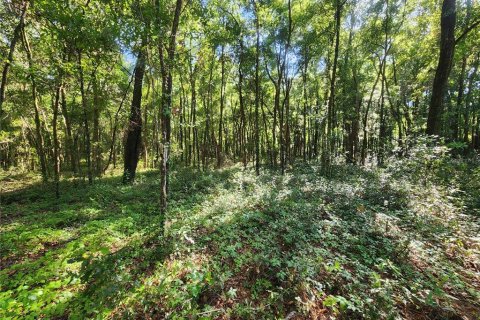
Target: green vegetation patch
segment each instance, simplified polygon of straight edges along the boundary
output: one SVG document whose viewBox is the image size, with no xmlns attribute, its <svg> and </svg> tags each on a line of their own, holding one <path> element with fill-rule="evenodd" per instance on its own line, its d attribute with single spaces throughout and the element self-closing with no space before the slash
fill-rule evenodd
<svg viewBox="0 0 480 320">
<path fill-rule="evenodd" d="M 474 197 L 476 190 L 470 188 L 478 169 L 451 161 L 442 165 L 441 173 L 448 169 L 454 178 L 446 180 L 435 171 L 423 181 L 423 163 L 416 167 L 409 161 L 410 174 L 399 174 L 396 164 L 383 169 L 368 170 L 349 166 L 336 166 L 329 177 L 322 176 L 317 166 L 303 166 L 283 176 L 266 172 L 259 176 L 235 166 L 214 172 L 179 169 L 171 174 L 171 198 L 168 215 L 162 218 L 158 209 L 158 172 L 142 172 L 135 185 L 123 186 L 119 176 L 103 178 L 90 187 L 74 180 L 61 181 L 61 196 L 58 200 L 43 186 L 34 181 L 13 188 L 3 196 L 1 234 L 0 319 L 69 318 L 73 319 L 94 318 L 220 319 L 345 318 L 387 319 L 424 317 L 450 319 L 460 316 L 473 319 L 480 314 L 479 262 L 480 246 L 478 235 L 480 230 Z M 164 218 L 166 230 L 160 230 Z"/>
</svg>

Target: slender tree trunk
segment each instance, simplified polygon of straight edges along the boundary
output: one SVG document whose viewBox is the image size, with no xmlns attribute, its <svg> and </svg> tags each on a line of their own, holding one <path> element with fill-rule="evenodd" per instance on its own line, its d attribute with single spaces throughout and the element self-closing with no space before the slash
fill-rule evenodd
<svg viewBox="0 0 480 320">
<path fill-rule="evenodd" d="M 320 132 L 321 126 L 320 127 L 321 122 L 320 117 L 320 95 L 318 85 L 318 81 L 315 89 L 316 95 L 315 117 L 314 130 L 313 146 L 312 151 L 312 157 L 317 158 L 319 155 L 318 147 L 319 147 Z"/>
<path fill-rule="evenodd" d="M 275 169 L 277 166 L 277 149 L 276 144 L 278 143 L 276 135 L 276 130 L 277 126 L 278 116 L 280 101 L 280 89 L 277 83 L 275 82 L 274 81 L 275 89 L 274 103 L 273 112 L 273 116 L 272 137 L 272 164 Z"/>
<path fill-rule="evenodd" d="M 288 79 L 286 74 L 285 76 L 286 81 L 285 96 L 285 133 L 284 143 L 285 141 L 284 150 L 284 158 L 285 158 L 283 167 L 282 174 L 284 174 L 286 168 L 285 167 L 288 162 L 288 164 L 292 163 L 291 148 L 291 139 L 290 116 L 290 93 L 292 86 L 292 79 Z"/>
<path fill-rule="evenodd" d="M 203 167 L 205 171 L 208 167 L 209 159 L 212 153 L 212 146 L 214 146 L 214 137 L 213 114 L 212 98 L 213 88 L 213 73 L 215 62 L 215 53 L 212 49 L 212 59 L 211 59 L 209 75 L 207 90 L 206 94 L 202 94 L 203 105 L 205 109 L 205 119 L 206 117 L 205 126 L 203 144 L 203 151 L 204 149 L 203 158 Z M 216 152 L 217 148 L 215 146 L 213 154 L 217 153 Z"/>
<path fill-rule="evenodd" d="M 350 143 L 352 147 L 351 162 L 351 163 L 356 164 L 358 159 L 358 153 L 359 145 L 358 147 L 359 140 L 358 136 L 359 132 L 359 122 L 361 106 L 363 98 L 361 97 L 359 92 L 357 90 L 356 94 L 355 109 L 355 114 L 353 118 L 352 129 L 350 137 Z"/>
<path fill-rule="evenodd" d="M 218 130 L 217 156 L 217 166 L 219 169 L 222 165 L 223 159 L 223 120 L 224 106 L 225 84 L 225 62 L 224 47 L 222 44 L 221 55 L 221 77 L 220 100 L 220 114 Z"/>
<path fill-rule="evenodd" d="M 167 53 L 166 62 L 163 52 L 163 44 L 159 43 L 159 51 L 161 63 L 162 75 L 162 106 L 161 123 L 163 147 L 163 151 L 161 154 L 161 187 L 160 204 L 161 212 L 165 215 L 167 208 L 168 186 L 169 152 L 170 152 L 171 128 L 171 115 L 172 93 L 173 80 L 172 79 L 172 70 L 174 59 L 176 44 L 176 40 L 183 0 L 177 0 L 172 25 Z"/>
<path fill-rule="evenodd" d="M 458 81 L 458 89 L 456 103 L 453 110 L 452 121 L 451 125 L 452 139 L 457 141 L 459 137 L 459 123 L 460 111 L 461 105 L 463 101 L 464 87 L 464 81 L 467 62 L 467 57 L 465 54 L 462 58 L 462 63 L 460 75 Z"/>
<path fill-rule="evenodd" d="M 193 166 L 195 167 L 199 160 L 198 137 L 198 129 L 196 123 L 196 80 L 195 76 L 196 72 L 193 70 L 190 75 L 191 99 L 191 122 L 189 130 L 189 137 L 190 135 L 190 128 L 193 128 L 193 138 L 192 142 L 189 146 L 189 150 L 191 150 L 191 154 L 188 158 L 193 158 Z"/>
<path fill-rule="evenodd" d="M 239 65 L 238 67 L 239 71 L 238 90 L 240 109 L 240 122 L 239 131 L 240 137 L 239 141 L 240 145 L 242 160 L 244 168 L 246 168 L 247 164 L 246 138 L 246 133 L 245 135 L 246 127 L 246 119 L 244 102 L 243 95 L 243 73 L 242 69 L 243 65 L 243 43 L 244 42 L 240 41 L 240 52 Z"/>
<path fill-rule="evenodd" d="M 100 176 L 102 172 L 102 165 L 100 141 L 100 109 L 101 99 L 98 85 L 95 73 L 93 79 L 93 133 L 92 137 L 93 151 L 93 168 L 95 176 Z"/>
<path fill-rule="evenodd" d="M 362 143 L 361 160 L 361 164 L 365 166 L 365 161 L 367 156 L 368 142 L 367 131 L 368 117 L 373 98 L 373 95 L 381 75 L 381 71 L 383 67 L 383 59 L 380 64 L 376 79 L 371 91 L 370 94 L 369 100 L 368 100 L 364 116 L 362 126 L 363 124 L 363 139 Z"/>
<path fill-rule="evenodd" d="M 254 0 L 255 18 L 256 40 L 255 65 L 255 171 L 258 176 L 260 172 L 260 137 L 259 116 L 260 92 L 259 70 L 260 56 L 260 33 L 258 7 L 258 3 Z"/>
<path fill-rule="evenodd" d="M 384 161 L 385 144 L 386 136 L 386 130 L 385 107 L 384 109 L 385 101 L 384 93 L 385 89 L 385 80 L 382 76 L 381 85 L 380 106 L 379 123 L 380 121 L 379 130 L 378 153 L 378 158 L 377 160 L 378 166 L 382 166 Z M 385 64 L 385 60 L 384 59 L 382 75 L 384 73 Z"/>
<path fill-rule="evenodd" d="M 103 170 L 105 173 L 109 166 L 111 161 L 113 160 L 114 169 L 116 166 L 116 139 L 118 122 L 119 114 L 123 106 L 129 92 L 131 84 L 135 78 L 136 77 L 132 76 L 126 89 L 118 109 L 117 110 L 114 117 L 114 121 L 112 129 L 112 137 L 110 147 L 109 156 L 106 164 Z"/>
<path fill-rule="evenodd" d="M 304 67 L 303 65 L 304 68 L 302 76 L 303 84 L 303 129 L 303 149 L 302 147 L 303 161 L 306 162 L 307 160 L 307 112 L 308 100 L 307 87 L 307 83 L 308 61 L 309 63 L 308 56 L 308 52 L 306 48 L 305 50 L 305 55 L 304 60 L 305 58 Z"/>
<path fill-rule="evenodd" d="M 281 174 L 284 175 L 285 171 L 285 141 L 284 122 L 285 112 L 284 103 L 282 103 L 279 107 L 279 135 L 280 157 L 280 166 Z M 281 81 L 280 83 L 278 83 L 279 93 L 281 89 Z M 281 79 L 280 75 L 278 79 Z M 282 101 L 285 102 L 285 99 Z M 282 73 L 283 75 L 283 70 Z"/>
<path fill-rule="evenodd" d="M 202 167 L 204 171 L 206 170 L 206 166 L 209 148 L 208 141 L 208 133 L 210 129 L 210 120 L 209 109 L 209 105 L 206 98 L 205 93 L 203 93 L 202 96 L 202 104 L 204 108 L 205 118 L 205 124 L 203 132 L 202 151 Z M 210 85 L 209 84 L 209 89 L 207 89 L 207 93 L 210 89 Z M 211 79 L 210 78 L 209 83 L 211 83 Z M 212 73 L 209 74 L 212 75 Z"/>
<path fill-rule="evenodd" d="M 75 175 L 77 173 L 76 158 L 76 150 L 72 133 L 72 127 L 70 118 L 67 107 L 66 95 L 64 85 L 61 88 L 61 105 L 62 115 L 64 119 L 65 126 L 66 144 L 68 157 L 70 161 L 71 169 Z"/>
<path fill-rule="evenodd" d="M 180 95 L 180 101 L 179 120 L 178 141 L 181 152 L 180 157 L 180 161 L 184 163 L 186 167 L 188 165 L 188 161 L 186 129 L 186 117 L 188 101 L 182 74 L 180 77 L 180 86 L 181 90 Z"/>
<path fill-rule="evenodd" d="M 55 192 L 56 198 L 59 198 L 59 176 L 60 172 L 59 153 L 59 145 L 57 129 L 57 121 L 59 108 L 59 104 L 62 87 L 60 83 L 56 90 L 55 98 L 53 106 L 53 121 L 52 128 L 53 132 L 54 160 L 54 174 Z"/>
<path fill-rule="evenodd" d="M 135 178 L 137 166 L 141 149 L 142 118 L 141 109 L 142 97 L 143 79 L 145 71 L 145 55 L 143 46 L 145 42 L 142 42 L 142 47 L 139 51 L 134 72 L 134 84 L 133 93 L 126 141 L 124 149 L 124 165 L 123 182 L 126 183 L 133 182 Z"/>
<path fill-rule="evenodd" d="M 38 100 L 37 91 L 36 81 L 34 69 L 34 65 L 31 48 L 24 28 L 23 27 L 21 31 L 23 38 L 23 42 L 26 53 L 29 66 L 30 78 L 31 82 L 32 98 L 34 107 L 35 117 L 34 115 L 35 127 L 35 143 L 38 156 L 40 160 L 41 172 L 43 180 L 46 181 L 48 178 L 45 150 L 44 149 L 44 141 L 42 133 L 42 127 L 40 117 L 40 108 L 38 104 Z"/>
<path fill-rule="evenodd" d="M 382 166 L 384 162 L 385 148 L 387 126 L 385 112 L 385 87 L 387 86 L 386 71 L 386 65 L 389 48 L 389 4 L 388 0 L 386 2 L 385 16 L 384 43 L 384 50 L 383 59 L 380 72 L 382 77 L 381 87 L 380 106 L 380 115 L 379 138 L 378 157 L 377 162 L 379 166 Z"/>
<path fill-rule="evenodd" d="M 441 28 L 440 53 L 434 81 L 428 116 L 426 133 L 430 135 L 441 135 L 441 118 L 443 111 L 443 100 L 454 56 L 455 42 L 456 8 L 456 0 L 444 0 L 443 2 L 441 16 Z"/>
<path fill-rule="evenodd" d="M 268 129 L 267 120 L 264 108 L 264 103 L 262 98 L 261 111 L 262 109 L 262 115 L 264 127 L 265 142 L 267 147 L 267 150 L 271 151 L 271 147 L 270 142 L 268 138 Z"/>
<path fill-rule="evenodd" d="M 2 72 L 2 76 L 0 86 L 0 131 L 2 130 L 3 108 L 3 103 L 5 100 L 5 94 L 7 83 L 8 72 L 11 65 L 14 59 L 14 55 L 15 49 L 17 42 L 21 39 L 24 28 L 25 22 L 25 18 L 30 2 L 26 0 L 23 1 L 23 6 L 20 17 L 19 22 L 15 28 L 13 34 L 10 44 L 7 58 L 5 61 Z"/>
<path fill-rule="evenodd" d="M 144 161 L 143 167 L 146 169 L 148 166 L 148 134 L 149 130 L 148 125 L 148 115 L 149 109 L 148 107 L 150 103 L 146 103 L 145 106 L 143 117 L 143 121 L 142 125 L 143 129 L 142 139 L 143 157 L 143 163 Z M 151 89 L 152 88 L 150 80 L 149 81 L 148 76 L 146 81 L 148 85 L 147 91 L 146 95 L 145 100 L 149 101 Z"/>
<path fill-rule="evenodd" d="M 338 60 L 339 52 L 340 31 L 341 23 L 341 13 L 342 7 L 339 1 L 341 0 L 336 0 L 335 19 L 335 39 L 334 56 L 332 70 L 332 75 L 330 81 L 330 93 L 328 102 L 327 115 L 327 145 L 325 150 L 326 154 L 325 158 L 327 167 L 330 165 L 335 143 L 333 137 L 335 106 L 335 92 L 336 76 Z"/>
<path fill-rule="evenodd" d="M 83 69 L 82 64 L 82 53 L 80 49 L 78 52 L 78 68 L 80 80 L 80 86 L 82 105 L 83 115 L 85 143 L 85 148 L 87 164 L 87 173 L 89 184 L 93 184 L 93 177 L 91 159 L 91 149 L 90 134 L 88 116 L 88 105 L 86 95 L 84 77 Z"/>
<path fill-rule="evenodd" d="M 477 76 L 480 59 L 480 53 L 477 53 L 474 63 L 473 70 L 469 78 L 468 83 L 468 90 L 465 101 L 464 121 L 463 128 L 464 126 L 463 133 L 463 141 L 468 144 L 469 140 L 468 134 L 469 135 L 470 112 L 471 102 L 473 94 L 474 86 L 474 82 Z M 474 139 L 472 132 L 472 144 Z M 472 125 L 473 127 L 473 120 Z"/>
</svg>

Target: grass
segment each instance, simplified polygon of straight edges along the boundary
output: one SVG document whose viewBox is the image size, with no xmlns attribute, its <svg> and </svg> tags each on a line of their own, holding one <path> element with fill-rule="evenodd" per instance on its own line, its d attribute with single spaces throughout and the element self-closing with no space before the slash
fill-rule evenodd
<svg viewBox="0 0 480 320">
<path fill-rule="evenodd" d="M 324 177 L 317 166 L 302 166 L 283 176 L 268 172 L 256 177 L 253 172 L 234 166 L 222 170 L 202 172 L 182 168 L 172 172 L 170 209 L 165 220 L 165 232 L 159 229 L 163 218 L 158 212 L 158 173 L 154 171 L 141 172 L 134 186 L 122 186 L 120 176 L 114 173 L 88 186 L 81 181 L 67 180 L 61 182 L 61 197 L 57 201 L 51 188 L 43 185 L 33 176 L 2 177 L 3 188 L 1 225 L 0 319 L 71 318 L 114 319 L 334 319 L 478 319 L 480 315 L 480 222 L 475 200 L 463 175 L 445 180 L 437 177 L 422 181 L 411 174 L 403 175 L 392 169 L 370 170 L 347 166 L 336 166 L 331 177 Z"/>
</svg>

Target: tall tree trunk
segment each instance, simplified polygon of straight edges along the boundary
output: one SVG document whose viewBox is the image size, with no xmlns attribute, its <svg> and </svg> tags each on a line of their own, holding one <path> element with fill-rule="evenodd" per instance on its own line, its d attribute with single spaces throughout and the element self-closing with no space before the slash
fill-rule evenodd
<svg viewBox="0 0 480 320">
<path fill-rule="evenodd" d="M 9 49 L 8 55 L 5 61 L 2 72 L 2 76 L 0 86 L 0 131 L 2 130 L 3 108 L 3 103 L 5 100 L 5 94 L 7 83 L 8 72 L 11 65 L 14 59 L 14 55 L 15 49 L 17 43 L 21 38 L 25 23 L 25 18 L 29 5 L 29 1 L 25 0 L 23 2 L 22 10 L 20 16 L 19 22 L 15 28 L 13 34 Z"/>
<path fill-rule="evenodd" d="M 57 129 L 57 121 L 59 108 L 59 104 L 61 92 L 62 85 L 60 83 L 56 90 L 54 103 L 53 106 L 53 119 L 52 128 L 53 132 L 54 162 L 54 174 L 55 192 L 56 198 L 59 198 L 59 176 L 60 172 L 59 153 L 59 145 Z"/>
<path fill-rule="evenodd" d="M 243 65 L 243 42 L 241 39 L 240 42 L 239 65 L 238 68 L 239 75 L 238 84 L 238 90 L 240 109 L 240 118 L 239 133 L 240 137 L 239 141 L 242 160 L 244 168 L 246 168 L 247 164 L 246 138 L 246 133 L 245 135 L 246 127 L 246 119 L 244 102 L 243 93 L 243 73 L 242 69 Z"/>
<path fill-rule="evenodd" d="M 327 145 L 325 150 L 326 154 L 325 158 L 326 162 L 322 165 L 327 165 L 327 168 L 330 164 L 332 155 L 334 148 L 335 143 L 333 137 L 335 106 L 335 92 L 336 76 L 338 60 L 339 52 L 340 31 L 341 23 L 341 15 L 342 5 L 340 4 L 340 0 L 336 0 L 335 17 L 335 37 L 334 56 L 332 70 L 332 75 L 330 81 L 330 91 L 328 103 L 327 114 Z"/>
<path fill-rule="evenodd" d="M 386 128 L 385 109 L 384 104 L 385 106 L 385 97 L 384 93 L 385 89 L 385 80 L 382 75 L 381 85 L 380 105 L 379 122 L 380 122 L 379 129 L 378 153 L 378 158 L 377 160 L 378 166 L 382 166 L 384 161 L 385 144 L 386 136 Z M 385 68 L 385 61 L 384 59 L 383 68 L 382 74 L 383 76 Z"/>
<path fill-rule="evenodd" d="M 379 140 L 378 157 L 377 162 L 379 166 L 382 166 L 384 162 L 385 148 L 387 126 L 386 122 L 385 109 L 385 88 L 387 85 L 386 72 L 386 68 L 387 58 L 389 50 L 389 4 L 388 0 L 386 2 L 385 16 L 384 41 L 383 47 L 384 51 L 382 65 L 380 70 L 382 78 L 381 86 L 380 107 L 380 117 L 379 136 Z"/>
<path fill-rule="evenodd" d="M 305 56 L 304 59 L 305 59 L 303 67 L 302 79 L 303 81 L 303 129 L 303 140 L 302 149 L 303 161 L 306 162 L 307 160 L 307 108 L 308 104 L 307 83 L 307 76 L 309 59 L 308 56 L 308 50 L 306 47 L 304 52 Z"/>
<path fill-rule="evenodd" d="M 254 0 L 255 19 L 256 41 L 255 64 L 255 171 L 258 176 L 260 172 L 260 140 L 259 115 L 260 93 L 259 71 L 260 51 L 260 34 L 259 19 L 258 6 L 257 2 Z"/>
<path fill-rule="evenodd" d="M 208 167 L 209 158 L 211 154 L 212 148 L 214 144 L 214 137 L 213 114 L 212 106 L 213 80 L 213 73 L 215 62 L 215 52 L 216 51 L 212 50 L 212 57 L 210 65 L 207 92 L 202 95 L 203 104 L 205 111 L 205 127 L 203 141 L 203 168 L 205 171 Z M 216 151 L 216 148 L 213 149 Z"/>
<path fill-rule="evenodd" d="M 464 87 L 464 81 L 467 62 L 467 55 L 462 56 L 462 63 L 460 75 L 458 81 L 458 89 L 456 103 L 453 110 L 451 129 L 452 139 L 456 141 L 459 137 L 459 123 L 460 111 L 461 105 L 463 101 Z"/>
<path fill-rule="evenodd" d="M 82 54 L 81 50 L 78 50 L 78 68 L 80 80 L 80 86 L 82 105 L 83 116 L 84 128 L 86 160 L 87 160 L 87 173 L 89 184 L 93 184 L 93 177 L 91 159 L 91 146 L 89 125 L 88 116 L 88 106 L 85 87 L 84 75 L 82 63 Z"/>
<path fill-rule="evenodd" d="M 440 53 L 434 81 L 428 116 L 426 133 L 430 135 L 441 135 L 441 118 L 443 110 L 443 99 L 452 65 L 454 56 L 455 42 L 456 8 L 456 0 L 444 0 L 443 2 L 441 16 L 441 28 Z"/>
<path fill-rule="evenodd" d="M 134 84 L 133 93 L 126 141 L 124 149 L 124 165 L 123 182 L 126 183 L 133 182 L 135 178 L 137 166 L 140 154 L 141 148 L 142 119 L 141 108 L 142 97 L 143 79 L 145 71 L 145 55 L 143 47 L 144 43 L 142 40 L 142 47 L 139 51 L 134 72 Z"/>
<path fill-rule="evenodd" d="M 65 88 L 63 85 L 61 88 L 61 105 L 62 115 L 64 119 L 65 129 L 67 153 L 70 162 L 71 169 L 75 175 L 77 173 L 76 158 L 76 149 L 72 133 L 72 127 L 70 117 L 68 113 L 66 97 Z"/>
<path fill-rule="evenodd" d="M 277 152 L 275 144 L 277 143 L 276 138 L 277 114 L 278 112 L 279 130 L 278 142 L 280 149 L 280 163 L 282 172 L 284 172 L 285 151 L 284 132 L 284 111 L 285 97 L 281 105 L 280 101 L 280 97 L 284 75 L 286 78 L 285 70 L 287 59 L 287 55 L 290 47 L 291 37 L 293 29 L 291 6 L 291 1 L 289 0 L 288 3 L 288 30 L 287 37 L 283 51 L 283 56 L 281 52 L 276 54 L 276 59 L 277 77 L 275 80 L 270 73 L 266 65 L 266 70 L 268 75 L 275 88 L 272 133 L 273 140 L 272 141 L 273 159 L 272 163 L 275 168 L 277 164 Z"/>
<path fill-rule="evenodd" d="M 380 63 L 379 70 L 375 81 L 371 91 L 370 94 L 363 119 L 363 137 L 361 155 L 361 164 L 365 166 L 366 156 L 367 158 L 368 140 L 367 136 L 368 130 L 367 132 L 368 117 L 371 106 L 372 105 L 373 97 L 374 92 L 379 80 L 381 75 L 381 71 L 383 67 L 383 59 Z"/>
<path fill-rule="evenodd" d="M 189 137 L 190 135 L 190 128 L 193 128 L 193 139 L 189 146 L 189 158 L 192 159 L 193 157 L 193 166 L 195 167 L 199 160 L 198 139 L 198 129 L 196 125 L 196 77 L 195 79 L 196 71 L 196 67 L 194 68 L 191 67 L 190 74 L 191 99 L 191 105 L 190 118 L 191 120 L 189 128 Z"/>
<path fill-rule="evenodd" d="M 26 53 L 29 66 L 29 70 L 31 83 L 32 97 L 34 107 L 35 135 L 35 142 L 37 153 L 39 157 L 42 177 L 45 182 L 48 178 L 46 158 L 44 147 L 44 141 L 42 133 L 42 127 L 40 117 L 40 108 L 38 104 L 37 90 L 33 58 L 32 53 L 28 39 L 24 27 L 21 31 L 23 38 L 23 42 Z"/>
<path fill-rule="evenodd" d="M 271 151 L 270 140 L 269 142 L 268 133 L 268 129 L 267 120 L 264 108 L 264 104 L 263 97 L 262 98 L 262 102 L 261 107 L 263 122 L 264 126 L 264 130 L 265 142 L 268 151 Z"/>
<path fill-rule="evenodd" d="M 142 136 L 143 160 L 144 164 L 143 165 L 145 169 L 148 167 L 148 134 L 149 130 L 148 125 L 148 120 L 149 106 L 152 102 L 145 104 L 145 107 L 143 115 L 143 124 L 142 122 L 143 130 Z M 146 81 L 148 85 L 145 100 L 149 101 L 151 89 L 152 88 L 150 80 L 149 81 L 148 76 Z"/>
<path fill-rule="evenodd" d="M 223 159 L 223 120 L 225 92 L 225 62 L 224 47 L 222 44 L 221 53 L 221 77 L 220 100 L 220 114 L 218 130 L 217 156 L 217 166 L 219 169 L 222 165 Z"/>
<path fill-rule="evenodd" d="M 473 94 L 475 77 L 477 77 L 478 69 L 480 61 L 480 51 L 476 56 L 474 63 L 473 70 L 468 81 L 468 90 L 467 95 L 465 101 L 464 122 L 463 139 L 464 142 L 469 143 L 469 139 L 468 137 L 469 133 L 470 113 L 470 107 Z M 474 138 L 472 133 L 472 143 Z M 473 127 L 473 120 L 472 125 Z"/>
<path fill-rule="evenodd" d="M 285 98 L 282 103 L 279 107 L 279 135 L 280 157 L 280 167 L 282 176 L 285 172 L 285 134 L 284 130 L 285 110 L 284 106 L 285 102 Z M 279 91 L 280 93 L 281 87 L 281 79 L 278 84 Z M 283 78 L 279 76 L 279 79 Z M 282 73 L 283 75 L 283 70 Z"/>
<path fill-rule="evenodd" d="M 359 140 L 358 136 L 359 132 L 359 123 L 361 106 L 363 98 L 357 89 L 356 93 L 355 108 L 355 114 L 353 118 L 352 129 L 349 139 L 350 139 L 350 143 L 352 150 L 352 152 L 350 156 L 351 158 L 351 163 L 356 164 L 358 156 L 359 148 L 358 144 Z"/>
<path fill-rule="evenodd" d="M 459 78 L 459 82 L 456 107 L 454 115 L 454 119 L 455 121 L 453 125 L 453 136 L 455 140 L 459 139 L 460 135 L 459 133 L 460 129 L 460 110 L 463 100 L 465 80 L 465 75 L 468 57 L 468 53 L 463 53 L 462 60 L 462 64 L 461 73 Z M 463 136 L 464 140 L 468 145 L 468 117 L 469 109 L 467 100 L 466 102 L 463 115 L 465 116 L 464 123 L 467 123 L 467 127 L 464 126 L 464 134 Z M 468 0 L 466 2 L 466 7 L 465 28 L 464 32 L 467 31 L 470 22 L 472 1 Z M 476 67 L 475 70 L 476 73 Z M 466 135 L 465 133 L 466 129 Z"/>
<path fill-rule="evenodd" d="M 102 172 L 101 154 L 100 139 L 100 111 L 101 99 L 98 85 L 95 73 L 93 76 L 93 133 L 92 137 L 93 151 L 93 168 L 95 176 L 100 176 Z"/>
<path fill-rule="evenodd" d="M 279 108 L 280 104 L 280 89 L 276 81 L 275 83 L 274 81 L 275 89 L 274 103 L 273 110 L 273 115 L 272 136 L 272 164 L 275 169 L 277 166 L 277 149 L 276 144 L 278 143 L 276 135 Z"/>
<path fill-rule="evenodd" d="M 113 160 L 114 169 L 116 166 L 116 139 L 118 122 L 119 114 L 123 106 L 129 92 L 131 84 L 135 78 L 133 74 L 130 80 L 122 98 L 120 105 L 115 114 L 112 129 L 112 135 L 110 147 L 109 156 L 106 164 L 104 168 L 103 169 L 103 173 L 104 171 L 105 173 L 109 166 L 111 161 Z"/>
<path fill-rule="evenodd" d="M 284 101 L 285 107 L 285 127 L 284 150 L 284 164 L 282 173 L 284 175 L 286 163 L 290 164 L 292 162 L 291 151 L 291 139 L 290 116 L 290 93 L 292 86 L 293 79 L 288 79 L 287 75 L 285 75 L 286 82 L 285 95 L 285 103 Z"/>
<path fill-rule="evenodd" d="M 172 93 L 173 80 L 172 79 L 172 73 L 176 44 L 176 40 L 183 0 L 176 0 L 175 12 L 174 14 L 169 44 L 167 51 L 167 57 L 164 57 L 163 48 L 163 44 L 159 43 L 159 51 L 161 63 L 162 83 L 162 106 L 161 123 L 163 147 L 163 151 L 161 154 L 161 187 L 160 204 L 161 212 L 165 215 L 167 207 L 168 187 L 168 179 L 169 159 L 171 131 L 171 115 Z"/>
<path fill-rule="evenodd" d="M 319 150 L 318 152 L 320 133 L 321 126 L 320 113 L 320 99 L 319 86 L 317 81 L 315 92 L 316 96 L 315 100 L 316 100 L 315 112 L 314 129 L 313 147 L 312 150 L 312 158 L 317 158 L 319 155 Z"/>
</svg>

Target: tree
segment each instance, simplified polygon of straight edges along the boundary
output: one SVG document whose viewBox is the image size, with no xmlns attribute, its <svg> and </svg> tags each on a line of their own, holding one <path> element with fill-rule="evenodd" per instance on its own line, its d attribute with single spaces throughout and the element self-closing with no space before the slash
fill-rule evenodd
<svg viewBox="0 0 480 320">
<path fill-rule="evenodd" d="M 25 30 L 24 25 L 21 31 L 23 39 L 23 43 L 27 57 L 29 68 L 29 76 L 31 83 L 31 88 L 33 105 L 34 109 L 35 129 L 35 144 L 38 156 L 40 160 L 42 178 L 45 182 L 48 178 L 47 165 L 47 161 L 45 152 L 44 147 L 44 138 L 42 132 L 42 124 L 40 118 L 40 107 L 38 101 L 37 83 L 36 81 L 34 61 L 32 55 L 32 51 Z"/>
<path fill-rule="evenodd" d="M 255 15 L 256 44 L 255 53 L 255 170 L 257 175 L 259 175 L 260 167 L 260 139 L 259 116 L 260 94 L 260 82 L 259 78 L 260 58 L 260 32 L 259 19 L 258 6 L 257 1 L 253 0 L 253 3 Z"/>
<path fill-rule="evenodd" d="M 441 18 L 440 54 L 438 59 L 438 63 L 435 75 L 429 109 L 428 116 L 426 133 L 430 135 L 441 135 L 441 117 L 443 110 L 443 101 L 448 79 L 452 66 L 454 54 L 455 44 L 456 7 L 456 0 L 444 0 L 442 5 Z"/>
<path fill-rule="evenodd" d="M 23 0 L 21 5 L 19 22 L 18 23 L 14 30 L 11 42 L 9 48 L 8 55 L 5 61 L 2 72 L 2 76 L 0 84 L 0 130 L 2 129 L 2 125 L 3 111 L 2 107 L 5 99 L 5 89 L 6 91 L 8 73 L 11 65 L 14 59 L 14 54 L 17 42 L 21 39 L 21 35 L 24 28 L 25 22 L 25 18 L 30 2 L 25 0 Z"/>
<path fill-rule="evenodd" d="M 400 0 L 361 2 L 340 0 L 298 1 L 216 0 L 201 2 L 135 0 L 131 1 L 72 0 L 68 2 L 44 0 L 36 1 L 33 11 L 31 1 L 15 1 L 0 5 L 0 23 L 2 67 L 2 129 L 0 133 L 0 163 L 4 169 L 19 165 L 60 181 L 64 172 L 72 171 L 75 177 L 87 177 L 90 182 L 112 166 L 124 166 L 124 182 L 133 181 L 137 166 L 160 167 L 161 193 L 161 211 L 165 213 L 167 207 L 170 165 L 177 161 L 200 170 L 207 170 L 238 162 L 247 170 L 252 167 L 258 175 L 262 165 L 269 165 L 285 173 L 299 160 L 323 163 L 324 173 L 329 173 L 333 163 L 340 162 L 381 165 L 393 154 L 407 150 L 407 140 L 434 126 L 436 131 L 449 139 L 463 140 L 473 147 L 477 146 L 478 112 L 475 102 L 479 93 L 477 82 L 478 3 L 468 0 L 455 14 L 455 1 L 444 1 L 442 7 L 431 1 L 414 4 Z M 435 57 L 428 48 L 433 46 L 440 37 L 440 57 Z M 431 64 L 438 66 L 432 88 Z M 441 27 L 436 20 L 442 10 Z M 448 72 L 456 78 L 448 82 Z M 123 107 L 131 101 L 128 111 Z"/>
<path fill-rule="evenodd" d="M 142 116 L 141 109 L 143 81 L 145 70 L 145 61 L 144 44 L 143 42 L 139 51 L 134 71 L 134 79 L 133 96 L 131 106 L 127 137 L 125 145 L 124 158 L 124 165 L 123 182 L 133 182 L 135 178 L 136 170 L 140 154 L 141 147 L 142 121 Z"/>
<path fill-rule="evenodd" d="M 160 205 L 161 212 L 165 214 L 167 209 L 168 187 L 168 176 L 171 136 L 171 124 L 172 94 L 173 82 L 172 71 L 175 60 L 176 39 L 179 25 L 183 2 L 182 0 L 176 0 L 176 2 L 166 56 L 164 53 L 163 44 L 159 43 L 158 49 L 160 58 L 162 78 L 161 116 L 162 137 L 163 149 L 161 155 L 161 182 Z"/>
</svg>

